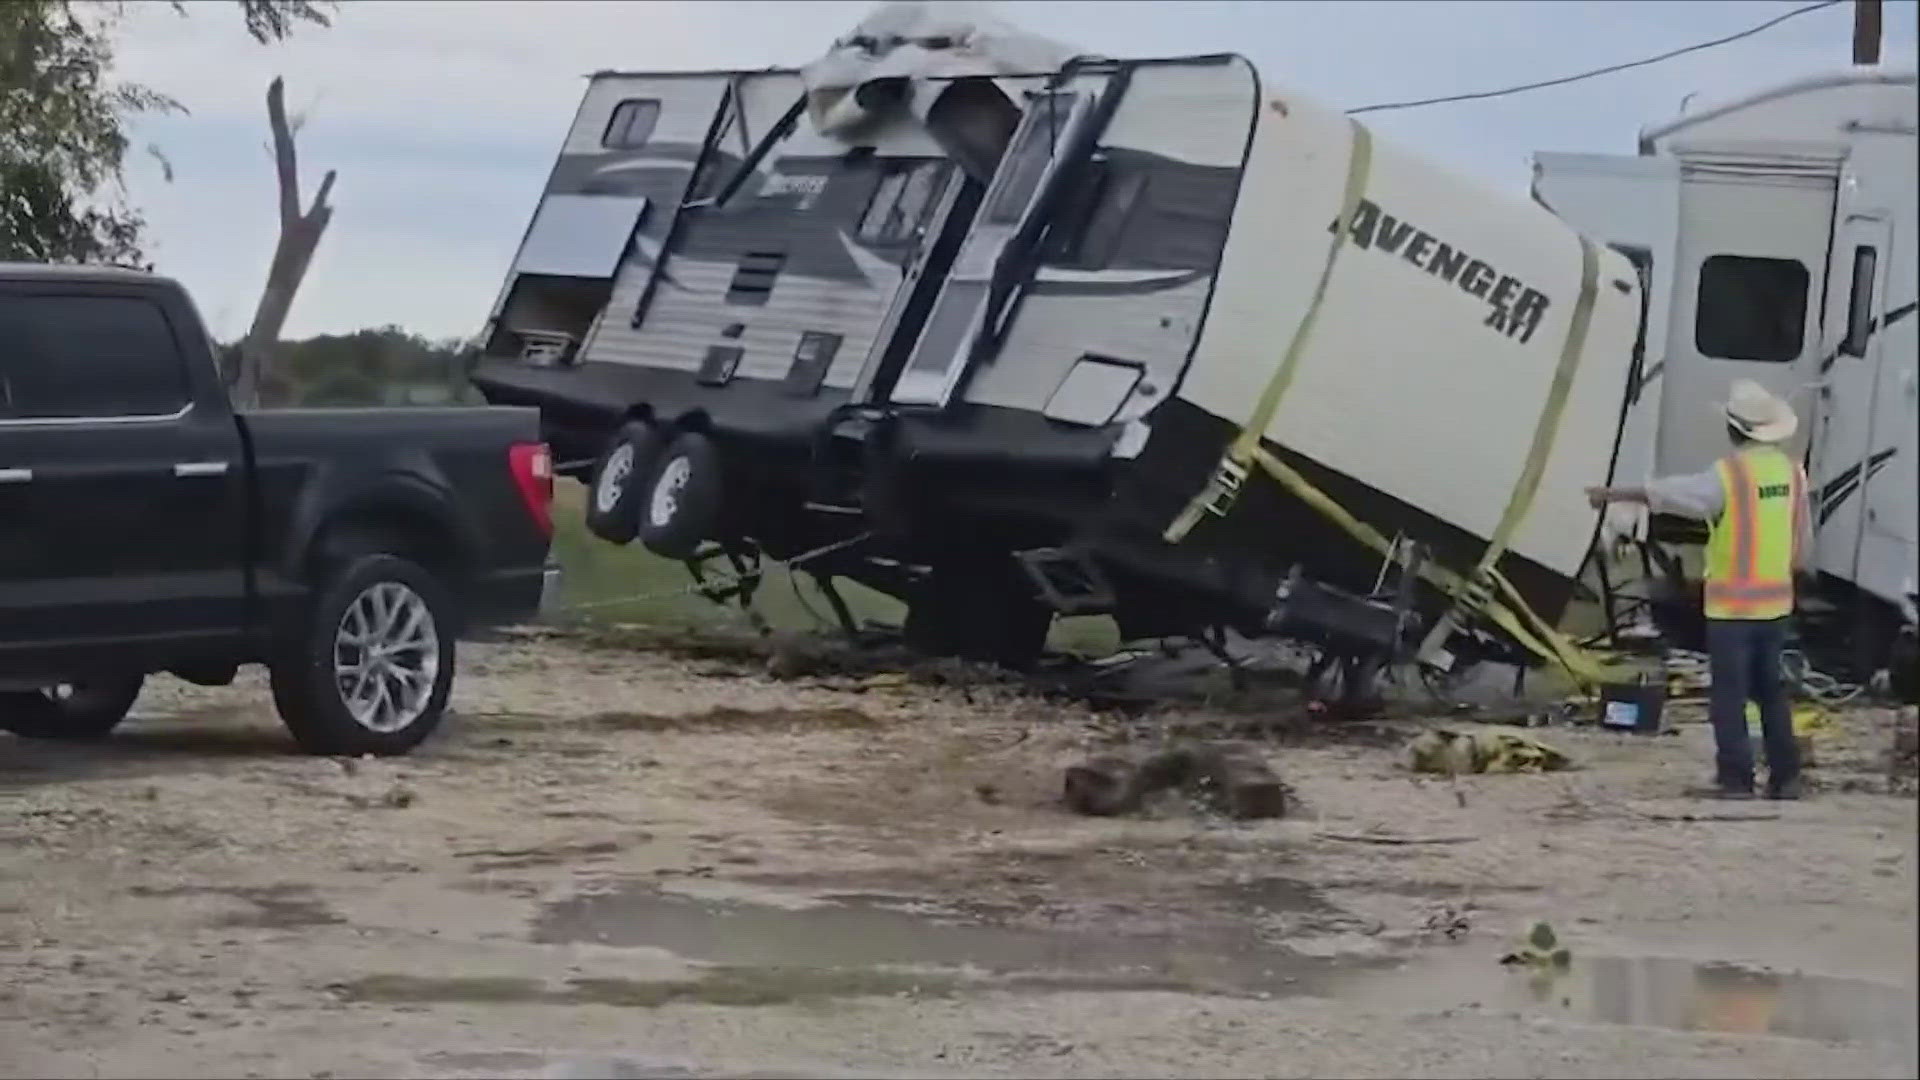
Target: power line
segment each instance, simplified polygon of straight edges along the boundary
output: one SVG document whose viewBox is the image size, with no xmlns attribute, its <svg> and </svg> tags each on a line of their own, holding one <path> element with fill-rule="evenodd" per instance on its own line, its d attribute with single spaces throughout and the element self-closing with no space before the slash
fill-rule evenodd
<svg viewBox="0 0 1920 1080">
<path fill-rule="evenodd" d="M 1744 30 L 1720 38 L 1691 45 L 1647 58 L 1613 65 L 1568 76 L 1493 90 L 1405 101 L 1374 104 L 1348 110 L 1349 115 L 1363 113 L 1411 108 L 1437 104 L 1494 98 L 1562 85 L 1658 63 L 1684 55 L 1728 44 L 1760 33 L 1796 17 L 1839 4 L 1842 0 L 1823 0 L 1796 9 Z"/>
</svg>

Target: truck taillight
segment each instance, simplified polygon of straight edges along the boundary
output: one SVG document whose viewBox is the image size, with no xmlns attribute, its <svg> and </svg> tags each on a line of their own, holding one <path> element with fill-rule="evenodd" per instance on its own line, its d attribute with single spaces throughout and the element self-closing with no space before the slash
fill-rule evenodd
<svg viewBox="0 0 1920 1080">
<path fill-rule="evenodd" d="M 545 443 L 517 443 L 509 448 L 510 471 L 531 515 L 543 534 L 550 538 L 553 531 L 551 509 L 554 487 L 551 451 Z"/>
</svg>

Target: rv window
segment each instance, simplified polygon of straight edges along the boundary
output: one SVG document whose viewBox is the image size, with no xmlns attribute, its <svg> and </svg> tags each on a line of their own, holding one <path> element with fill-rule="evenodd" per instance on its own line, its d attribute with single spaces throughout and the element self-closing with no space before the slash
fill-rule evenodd
<svg viewBox="0 0 1920 1080">
<path fill-rule="evenodd" d="M 1136 205 L 1140 202 L 1148 181 L 1147 174 L 1136 169 L 1117 174 L 1108 166 L 1101 166 L 1088 185 L 1070 197 L 1075 200 L 1057 216 L 1049 236 L 1048 261 L 1057 266 L 1094 270 L 1106 268 Z"/>
<path fill-rule="evenodd" d="M 609 149 L 626 150 L 638 149 L 646 145 L 652 134 L 659 118 L 661 103 L 656 99 L 629 99 L 616 104 L 602 138 L 602 146 Z"/>
<path fill-rule="evenodd" d="M 939 161 L 896 161 L 886 161 L 882 166 L 879 182 L 858 226 L 858 238 L 864 242 L 880 244 L 913 241 L 937 199 L 946 165 Z"/>
<path fill-rule="evenodd" d="M 1802 351 L 1809 282 L 1808 269 L 1797 260 L 1716 254 L 1702 263 L 1696 301 L 1695 342 L 1699 353 L 1710 358 L 1785 363 L 1797 359 Z"/>
<path fill-rule="evenodd" d="M 1846 335 L 1840 350 L 1848 356 L 1864 357 L 1869 339 L 1874 327 L 1872 307 L 1873 288 L 1877 270 L 1877 251 L 1873 247 L 1862 245 L 1855 248 Z"/>
</svg>

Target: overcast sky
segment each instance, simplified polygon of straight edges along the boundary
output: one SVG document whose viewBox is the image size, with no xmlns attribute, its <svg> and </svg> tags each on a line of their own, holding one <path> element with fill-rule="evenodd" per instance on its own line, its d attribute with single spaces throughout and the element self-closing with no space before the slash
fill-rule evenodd
<svg viewBox="0 0 1920 1080">
<path fill-rule="evenodd" d="M 183 19 L 161 3 L 135 5 L 120 52 L 120 75 L 177 97 L 191 114 L 141 122 L 137 138 L 163 148 L 174 178 L 137 150 L 129 173 L 132 198 L 149 218 L 151 252 L 160 270 L 185 280 L 220 339 L 237 337 L 250 317 L 276 237 L 275 189 L 266 136 L 264 89 L 275 73 L 287 77 L 289 107 L 309 117 L 298 138 L 307 192 L 327 167 L 338 168 L 334 217 L 287 324 L 288 337 L 394 323 L 435 337 L 475 333 L 508 266 L 583 87 L 582 75 L 596 69 L 738 68 L 805 63 L 874 5 L 864 0 L 350 0 L 329 29 L 305 29 L 281 46 L 255 46 L 227 0 L 203 0 Z M 1140 56 L 1239 51 L 1258 64 L 1268 85 L 1290 87 L 1341 107 L 1492 88 L 1623 62 L 1735 31 L 1800 5 L 1779 0 L 1017 0 L 997 5 L 1007 18 L 1093 54 Z M 1373 115 L 1374 129 L 1458 170 L 1524 192 L 1533 150 L 1631 153 L 1639 127 L 1675 115 L 1685 97 L 1730 97 L 1782 79 L 1846 66 L 1850 58 L 1850 4 L 1807 14 L 1753 38 L 1648 68 L 1523 95 Z M 1916 0 L 1886 3 L 1886 62 L 1913 66 Z"/>
</svg>

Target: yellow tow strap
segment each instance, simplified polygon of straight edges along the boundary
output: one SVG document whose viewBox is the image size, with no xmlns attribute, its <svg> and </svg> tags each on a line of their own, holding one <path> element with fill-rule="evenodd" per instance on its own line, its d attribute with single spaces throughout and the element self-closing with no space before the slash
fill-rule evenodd
<svg viewBox="0 0 1920 1080">
<path fill-rule="evenodd" d="M 1205 513 L 1224 515 L 1234 502 L 1262 439 L 1294 377 L 1302 353 L 1321 308 L 1340 253 L 1346 245 L 1371 171 L 1372 139 L 1369 130 L 1351 118 L 1352 145 L 1340 212 L 1313 295 L 1280 363 L 1235 441 L 1230 445 L 1207 485 L 1196 495 L 1163 534 L 1168 543 L 1182 541 Z"/>
<path fill-rule="evenodd" d="M 1489 573 L 1495 568 L 1530 509 L 1552 450 L 1580 363 L 1595 304 L 1599 262 L 1597 250 L 1584 235 L 1578 237 L 1583 267 L 1580 288 L 1546 401 L 1533 434 L 1529 451 L 1506 508 L 1477 564 L 1467 577 L 1467 587 L 1474 598 L 1484 597 Z M 1460 607 L 1458 597 L 1424 638 L 1417 655 L 1424 659 L 1434 653 L 1452 632 Z"/>
</svg>

